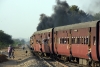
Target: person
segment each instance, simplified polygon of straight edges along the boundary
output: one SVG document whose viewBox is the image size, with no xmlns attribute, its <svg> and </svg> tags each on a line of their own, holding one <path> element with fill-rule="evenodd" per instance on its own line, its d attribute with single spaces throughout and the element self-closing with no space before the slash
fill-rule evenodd
<svg viewBox="0 0 100 67">
<path fill-rule="evenodd" d="M 88 64 L 90 67 L 92 62 L 91 50 L 90 48 L 88 51 L 88 55 L 87 53 L 89 59 Z"/>
<path fill-rule="evenodd" d="M 69 58 L 69 62 L 71 62 L 72 58 L 72 54 L 71 47 L 69 44 L 70 55 Z"/>
<path fill-rule="evenodd" d="M 27 55 L 28 51 L 26 50 L 25 52 L 27 57 Z"/>
<path fill-rule="evenodd" d="M 12 54 L 11 52 L 13 59 L 16 58 L 14 56 L 14 52 L 15 50 L 13 46 L 12 50 Z"/>
<path fill-rule="evenodd" d="M 8 58 L 11 58 L 12 48 L 11 44 L 10 46 L 9 44 L 8 51 Z"/>
</svg>

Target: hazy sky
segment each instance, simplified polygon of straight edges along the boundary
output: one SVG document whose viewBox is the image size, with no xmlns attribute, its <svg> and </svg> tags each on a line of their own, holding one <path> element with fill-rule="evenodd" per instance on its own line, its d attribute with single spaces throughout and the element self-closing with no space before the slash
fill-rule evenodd
<svg viewBox="0 0 100 67">
<path fill-rule="evenodd" d="M 39 22 L 40 14 L 43 13 L 49 16 L 53 13 L 53 6 L 54 4 L 55 6 L 56 2 L 55 0 L 0 0 L 0 30 L 3 30 L 4 32 L 9 34 L 12 35 L 13 38 L 29 38 L 33 33 L 34 32 L 36 31 L 36 28 Z M 84 7 L 88 6 L 89 6 L 88 3 L 90 3 L 91 0 L 65 0 L 67 1 L 69 5 L 75 5 L 79 6 L 80 9 L 83 9 L 84 8 L 84 10 L 89 9 Z M 86 6 L 83 6 L 84 5 Z"/>
</svg>

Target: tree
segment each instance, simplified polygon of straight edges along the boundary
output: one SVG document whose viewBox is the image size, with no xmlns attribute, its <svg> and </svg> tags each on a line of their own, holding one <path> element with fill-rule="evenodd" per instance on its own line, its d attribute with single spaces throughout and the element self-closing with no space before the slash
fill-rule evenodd
<svg viewBox="0 0 100 67">
<path fill-rule="evenodd" d="M 23 38 L 21 41 L 22 46 L 23 45 L 25 44 L 25 40 Z"/>
<path fill-rule="evenodd" d="M 0 30 L 0 46 L 6 46 L 10 44 L 13 44 L 14 42 L 12 39 L 11 35 L 5 33 L 4 31 Z"/>
</svg>

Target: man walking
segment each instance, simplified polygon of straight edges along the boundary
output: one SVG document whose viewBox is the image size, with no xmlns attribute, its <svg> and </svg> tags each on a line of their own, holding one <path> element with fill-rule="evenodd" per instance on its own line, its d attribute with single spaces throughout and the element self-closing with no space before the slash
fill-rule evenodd
<svg viewBox="0 0 100 67">
<path fill-rule="evenodd" d="M 8 58 L 11 58 L 12 48 L 11 44 L 10 46 L 9 44 L 8 51 Z"/>
</svg>

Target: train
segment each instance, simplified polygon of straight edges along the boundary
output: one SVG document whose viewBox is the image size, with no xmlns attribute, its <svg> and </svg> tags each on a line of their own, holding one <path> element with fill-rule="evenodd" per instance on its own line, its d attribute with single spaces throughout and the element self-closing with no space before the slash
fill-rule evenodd
<svg viewBox="0 0 100 67">
<path fill-rule="evenodd" d="M 100 43 L 100 21 L 98 20 L 94 21 L 92 21 L 79 23 L 68 25 L 56 27 L 48 29 L 38 31 L 34 32 L 30 38 L 30 45 L 34 50 L 35 53 L 41 54 L 41 53 L 46 56 L 53 56 L 55 58 L 59 58 L 65 61 L 69 61 L 70 56 L 72 56 L 74 60 L 75 61 L 79 63 L 80 64 L 87 65 L 88 60 L 89 62 L 88 52 L 91 51 L 91 53 L 92 63 L 90 64 L 98 64 L 99 66 L 100 60 L 100 45 L 99 47 Z"/>
</svg>

